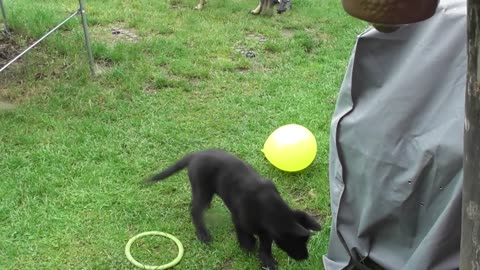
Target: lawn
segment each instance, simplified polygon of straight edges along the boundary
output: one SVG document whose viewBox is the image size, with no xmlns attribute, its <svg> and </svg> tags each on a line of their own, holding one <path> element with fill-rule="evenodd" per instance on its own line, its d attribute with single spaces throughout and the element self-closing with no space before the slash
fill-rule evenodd
<svg viewBox="0 0 480 270">
<path fill-rule="evenodd" d="M 123 253 L 128 239 L 142 231 L 159 230 L 176 235 L 185 246 L 185 256 L 175 269 L 259 269 L 256 256 L 243 253 L 237 245 L 228 213 L 217 198 L 206 217 L 214 241 L 208 248 L 197 241 L 189 215 L 190 189 L 184 171 L 146 190 L 137 185 L 142 178 L 165 167 L 188 152 L 208 148 L 220 148 L 235 153 L 256 168 L 260 174 L 273 180 L 284 197 L 292 207 L 306 210 L 318 218 L 325 227 L 310 242 L 310 260 L 300 263 L 294 262 L 276 247 L 274 253 L 282 269 L 323 269 L 321 258 L 328 246 L 330 214 L 328 176 L 328 150 L 329 126 L 337 95 L 356 36 L 365 28 L 365 24 L 346 15 L 339 0 L 293 0 L 293 9 L 281 15 L 255 16 L 248 14 L 258 1 L 210 0 L 203 11 L 194 11 L 195 0 L 85 0 L 97 72 L 95 77 L 90 77 L 79 17 L 73 20 L 0 75 L 0 265 L 0 269 L 134 269 Z M 0 39 L 0 55 L 12 56 L 73 12 L 79 1 L 52 0 L 48 1 L 4 0 L 13 37 Z M 318 140 L 317 160 L 301 173 L 285 173 L 271 166 L 260 151 L 269 134 L 278 127 L 290 123 L 297 123 L 309 128 Z M 174 259 L 176 248 L 166 240 L 150 238 L 132 246 L 133 255 L 147 264 L 161 264 Z"/>
</svg>

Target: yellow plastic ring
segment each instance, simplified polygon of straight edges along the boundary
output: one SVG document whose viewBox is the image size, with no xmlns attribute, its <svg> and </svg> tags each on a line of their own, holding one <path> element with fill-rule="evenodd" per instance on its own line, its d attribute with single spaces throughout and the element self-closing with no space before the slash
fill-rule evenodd
<svg viewBox="0 0 480 270">
<path fill-rule="evenodd" d="M 137 235 L 131 238 L 128 242 L 125 248 L 125 253 L 127 258 L 131 263 L 140 268 L 151 270 L 161 270 L 170 268 L 174 266 L 179 263 L 182 258 L 184 253 L 184 249 L 182 243 L 174 236 L 170 234 L 162 232 L 156 231 L 150 231 L 148 232 L 144 232 Z M 156 235 L 165 237 L 170 239 L 177 245 L 178 249 L 178 254 L 176 258 L 172 261 L 166 264 L 158 266 L 147 265 L 140 263 L 132 257 L 130 250 L 133 243 L 138 239 L 145 236 L 149 236 L 150 235 Z"/>
</svg>

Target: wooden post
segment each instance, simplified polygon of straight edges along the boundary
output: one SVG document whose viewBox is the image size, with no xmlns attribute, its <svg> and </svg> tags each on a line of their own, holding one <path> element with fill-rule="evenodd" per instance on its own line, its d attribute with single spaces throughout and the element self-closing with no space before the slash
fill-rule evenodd
<svg viewBox="0 0 480 270">
<path fill-rule="evenodd" d="M 462 230 L 460 270 L 480 270 L 480 80 L 480 0 L 468 0 L 467 5 L 467 37 L 468 67 L 465 108 L 464 148 L 464 172 L 463 195 L 462 220 Z"/>
</svg>

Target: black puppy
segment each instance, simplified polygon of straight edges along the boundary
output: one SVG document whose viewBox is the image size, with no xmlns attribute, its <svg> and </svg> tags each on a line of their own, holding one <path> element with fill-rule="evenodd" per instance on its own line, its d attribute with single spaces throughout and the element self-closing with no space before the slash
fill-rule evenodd
<svg viewBox="0 0 480 270">
<path fill-rule="evenodd" d="M 295 260 L 304 260 L 308 258 L 307 243 L 311 235 L 310 230 L 320 230 L 321 226 L 310 216 L 303 211 L 291 209 L 281 197 L 273 183 L 269 180 L 263 179 L 252 167 L 233 155 L 219 150 L 207 150 L 189 154 L 162 172 L 147 179 L 144 183 L 149 185 L 166 178 L 187 167 L 192 191 L 192 198 L 191 213 L 197 236 L 200 241 L 207 243 L 211 241 L 211 237 L 204 223 L 203 216 L 204 210 L 209 207 L 215 193 L 220 196 L 230 211 L 240 246 L 246 251 L 253 251 L 256 244 L 255 234 L 259 240 L 259 256 L 262 266 L 271 270 L 276 268 L 276 262 L 272 255 L 271 246 L 273 242 Z"/>
</svg>

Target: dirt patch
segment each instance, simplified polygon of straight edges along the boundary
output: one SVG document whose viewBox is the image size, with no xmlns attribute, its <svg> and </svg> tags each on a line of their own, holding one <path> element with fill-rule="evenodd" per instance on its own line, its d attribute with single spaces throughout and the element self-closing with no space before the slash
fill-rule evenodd
<svg viewBox="0 0 480 270">
<path fill-rule="evenodd" d="M 91 34 L 94 40 L 100 41 L 105 43 L 109 45 L 113 45 L 119 42 L 129 42 L 133 43 L 137 42 L 141 39 L 134 28 L 130 28 L 123 24 L 114 24 L 110 25 L 104 26 L 97 25 L 90 27 Z"/>
<path fill-rule="evenodd" d="M 217 269 L 220 270 L 232 270 L 233 268 L 233 261 L 232 259 L 228 259 Z"/>
<path fill-rule="evenodd" d="M 268 39 L 263 35 L 259 33 L 249 33 L 246 35 L 246 39 L 249 40 L 251 40 L 258 44 L 262 44 L 266 42 Z"/>
<path fill-rule="evenodd" d="M 283 29 L 281 33 L 282 33 L 282 37 L 283 35 L 284 37 L 289 39 L 293 37 L 295 33 L 296 32 L 292 29 Z"/>
<path fill-rule="evenodd" d="M 145 86 L 144 84 L 143 91 L 148 94 L 153 94 L 157 93 L 160 89 L 156 87 L 153 83 L 147 83 Z"/>
<path fill-rule="evenodd" d="M 137 34 L 135 33 L 133 29 L 129 29 L 118 27 L 113 27 L 111 31 L 112 36 L 116 37 L 118 39 L 122 39 L 134 42 L 138 41 L 139 38 Z"/>
<path fill-rule="evenodd" d="M 169 3 L 170 9 L 180 9 L 184 7 L 184 6 L 182 2 L 183 1 L 177 0 L 171 0 L 167 3 Z"/>
<path fill-rule="evenodd" d="M 234 47 L 234 50 L 244 56 L 248 58 L 253 58 L 257 56 L 257 52 L 256 51 L 245 46 L 239 45 L 238 45 Z"/>
<path fill-rule="evenodd" d="M 17 55 L 20 53 L 20 46 L 10 37 L 10 33 L 6 33 L 5 30 L 1 30 L 0 33 L 0 67 L 2 67 L 6 64 Z M 8 91 L 4 87 L 0 86 L 0 111 L 12 110 L 16 107 L 9 96 Z M 4 26 L 0 24 L 0 28 L 4 29 Z"/>
<path fill-rule="evenodd" d="M 303 30 L 307 33 L 311 36 L 312 36 L 316 43 L 327 42 L 330 40 L 330 36 L 327 34 L 323 32 L 318 31 L 317 29 L 311 28 L 306 28 Z M 294 37 L 296 33 L 295 29 L 286 28 L 281 31 L 282 36 L 288 39 L 290 39 Z"/>
<path fill-rule="evenodd" d="M 321 42 L 327 42 L 331 39 L 329 35 L 326 33 L 320 31 L 313 28 L 306 28 L 305 31 L 306 32 L 313 36 L 316 42 L 320 43 Z"/>
<path fill-rule="evenodd" d="M 1 86 L 0 87 L 0 102 L 10 103 L 12 101 L 8 94 L 9 93 L 7 89 Z"/>
<path fill-rule="evenodd" d="M 8 35 L 3 33 L 0 33 L 0 67 L 2 67 L 6 64 L 16 56 L 22 51 L 21 46 L 15 42 L 15 40 Z"/>
<path fill-rule="evenodd" d="M 0 112 L 3 111 L 12 110 L 16 108 L 16 105 L 12 103 L 6 101 L 2 101 L 0 98 Z"/>
<path fill-rule="evenodd" d="M 110 62 L 108 61 L 98 60 L 96 61 L 95 62 L 95 73 L 96 75 L 100 75 L 108 72 L 112 70 L 113 68 L 113 64 Z"/>
<path fill-rule="evenodd" d="M 10 109 L 14 109 L 17 105 L 22 103 L 24 101 L 29 99 L 34 96 L 37 96 L 45 94 L 49 91 L 47 87 L 38 84 L 37 86 L 25 87 L 18 87 L 6 88 L 10 86 L 0 86 L 0 106 L 3 110 Z M 20 84 L 21 86 L 21 81 L 16 81 L 11 85 Z M 8 83 L 6 83 L 0 80 L 0 85 L 4 85 Z M 10 78 L 10 76 L 6 76 L 6 78 Z M 1 77 L 0 75 L 0 79 L 4 79 Z"/>
<path fill-rule="evenodd" d="M 262 47 L 264 43 L 268 40 L 266 37 L 259 33 L 247 33 L 244 40 L 240 42 L 239 42 L 234 46 L 234 50 L 238 53 L 239 53 L 248 58 L 255 58 L 258 54 L 257 50 Z"/>
</svg>

